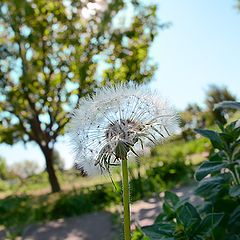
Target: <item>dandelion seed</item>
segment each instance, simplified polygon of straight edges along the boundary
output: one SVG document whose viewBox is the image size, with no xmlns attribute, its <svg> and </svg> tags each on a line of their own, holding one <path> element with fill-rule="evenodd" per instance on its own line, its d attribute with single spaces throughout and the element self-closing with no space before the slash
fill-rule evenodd
<svg viewBox="0 0 240 240">
<path fill-rule="evenodd" d="M 178 118 L 174 109 L 167 101 L 162 99 L 157 93 L 153 93 L 143 87 L 136 86 L 132 84 L 122 84 L 114 87 L 108 87 L 98 90 L 94 96 L 86 98 L 80 101 L 79 108 L 74 111 L 71 119 L 68 125 L 68 132 L 69 132 L 76 151 L 75 164 L 79 169 L 83 169 L 86 174 L 91 175 L 101 173 L 106 171 L 109 172 L 111 166 L 118 165 L 124 159 L 126 160 L 130 153 L 138 155 L 140 150 L 146 146 L 150 146 L 161 142 L 170 136 L 176 129 L 178 125 Z"/>
</svg>

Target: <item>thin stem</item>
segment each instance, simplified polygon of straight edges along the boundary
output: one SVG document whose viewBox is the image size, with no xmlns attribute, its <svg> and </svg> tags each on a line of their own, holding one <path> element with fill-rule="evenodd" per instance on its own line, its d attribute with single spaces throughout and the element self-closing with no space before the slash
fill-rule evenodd
<svg viewBox="0 0 240 240">
<path fill-rule="evenodd" d="M 131 239 L 130 228 L 130 215 L 129 198 L 129 189 L 128 176 L 127 159 L 123 160 L 122 161 L 122 178 L 123 196 L 124 216 L 124 234 L 125 240 L 129 240 Z"/>
<path fill-rule="evenodd" d="M 240 183 L 240 178 L 238 172 L 237 166 L 232 166 L 234 167 L 230 168 L 231 174 L 232 172 L 233 178 L 234 180 L 236 185 L 239 185 Z M 232 153 L 225 152 L 227 157 L 228 157 L 228 159 L 229 163 L 233 164 L 234 162 L 232 155 Z"/>
<path fill-rule="evenodd" d="M 234 174 L 236 178 L 236 181 L 239 186 L 240 183 L 240 178 L 238 173 L 238 169 L 236 168 L 239 166 L 234 166 Z"/>
</svg>

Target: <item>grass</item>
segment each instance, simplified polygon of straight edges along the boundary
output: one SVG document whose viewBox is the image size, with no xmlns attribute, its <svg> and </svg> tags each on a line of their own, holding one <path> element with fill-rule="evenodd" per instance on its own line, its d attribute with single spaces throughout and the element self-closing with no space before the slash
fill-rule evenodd
<svg viewBox="0 0 240 240">
<path fill-rule="evenodd" d="M 46 172 L 42 172 L 41 174 L 29 177 L 22 182 L 16 179 L 13 184 L 11 180 L 10 182 L 0 180 L 0 199 L 6 197 L 10 195 L 20 195 L 24 194 L 29 195 L 40 195 L 49 193 L 51 190 L 48 179 L 48 176 Z M 71 169 L 63 172 L 57 171 L 56 173 L 58 177 L 60 184 L 62 187 L 63 191 L 69 191 L 73 189 L 77 189 L 80 188 L 93 186 L 97 184 L 101 184 L 108 183 L 110 179 L 105 176 L 101 176 L 90 178 L 86 178 L 79 176 L 77 170 Z"/>
</svg>

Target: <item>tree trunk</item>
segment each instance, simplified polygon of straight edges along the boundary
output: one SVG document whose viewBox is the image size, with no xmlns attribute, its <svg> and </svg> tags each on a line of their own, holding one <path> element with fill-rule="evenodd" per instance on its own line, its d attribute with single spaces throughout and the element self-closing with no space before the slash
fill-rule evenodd
<svg viewBox="0 0 240 240">
<path fill-rule="evenodd" d="M 57 178 L 53 164 L 53 150 L 51 149 L 44 149 L 43 153 L 44 153 L 45 158 L 46 162 L 46 168 L 48 175 L 49 181 L 51 185 L 52 193 L 56 192 L 60 192 L 61 190 L 60 185 Z"/>
</svg>

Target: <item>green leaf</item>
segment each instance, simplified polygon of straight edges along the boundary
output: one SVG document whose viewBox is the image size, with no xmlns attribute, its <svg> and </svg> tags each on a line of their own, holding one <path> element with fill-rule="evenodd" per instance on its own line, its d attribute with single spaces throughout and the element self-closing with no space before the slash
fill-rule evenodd
<svg viewBox="0 0 240 240">
<path fill-rule="evenodd" d="M 197 181 L 200 181 L 209 174 L 215 172 L 216 172 L 227 166 L 227 163 L 222 162 L 218 161 L 204 161 L 196 171 L 195 173 L 195 177 Z"/>
<path fill-rule="evenodd" d="M 239 140 L 240 132 L 240 120 L 239 120 L 232 122 L 226 126 L 225 131 L 225 132 L 228 136 L 228 140 L 231 142 L 233 142 Z"/>
<path fill-rule="evenodd" d="M 195 133 L 196 132 L 205 137 L 209 139 L 210 139 L 211 142 L 213 146 L 214 147 L 218 149 L 223 150 L 225 147 L 225 145 L 220 136 L 217 132 L 211 130 L 195 129 Z"/>
<path fill-rule="evenodd" d="M 168 220 L 173 218 L 175 217 L 175 213 L 174 208 L 169 205 L 168 203 L 164 202 L 163 205 L 163 211 L 164 215 L 160 216 L 158 216 L 160 217 L 155 220 L 160 221 L 162 220 L 160 219 L 166 218 L 164 219 L 168 219 Z"/>
<path fill-rule="evenodd" d="M 240 158 L 240 141 L 236 141 L 232 146 L 233 151 L 232 156 L 232 157 L 237 164 L 239 164 L 240 159 L 239 161 L 238 158 Z"/>
<path fill-rule="evenodd" d="M 219 161 L 223 162 L 221 161 L 226 160 L 226 158 L 225 153 L 224 155 L 222 151 L 218 151 L 220 152 L 210 154 L 210 157 L 209 155 L 208 160 L 212 162 L 212 161 L 216 161 L 221 162 Z"/>
<path fill-rule="evenodd" d="M 158 223 L 150 226 L 144 227 L 143 226 L 142 230 L 146 236 L 150 238 L 152 240 L 174 240 L 173 236 L 172 238 L 173 233 L 175 230 L 175 225 L 171 223 L 163 224 Z"/>
<path fill-rule="evenodd" d="M 223 186 L 222 185 L 225 181 L 223 177 L 221 176 L 215 176 L 217 177 L 212 177 L 205 180 L 201 181 L 198 187 L 196 188 L 195 193 L 196 194 L 200 196 L 204 197 L 208 199 L 210 199 L 216 196 L 220 190 L 221 190 Z"/>
<path fill-rule="evenodd" d="M 229 192 L 230 196 L 235 197 L 239 197 L 240 195 L 240 185 L 236 185 L 238 186 L 234 186 L 230 188 Z"/>
<path fill-rule="evenodd" d="M 212 214 L 208 214 L 201 222 L 195 233 L 197 235 L 207 236 L 210 232 L 211 231 L 219 224 L 222 219 L 224 215 L 223 213 L 210 213 Z"/>
<path fill-rule="evenodd" d="M 187 232 L 191 232 L 194 228 L 194 227 L 200 223 L 201 219 L 199 215 L 199 214 L 194 206 L 187 202 L 180 208 L 179 213 L 177 213 L 177 220 L 182 223 L 186 231 Z"/>
<path fill-rule="evenodd" d="M 240 135 L 240 122 L 239 120 L 237 121 L 232 122 L 226 126 L 223 132 L 219 134 L 221 136 L 222 140 L 226 142 L 228 144 L 230 144 L 238 140 Z"/>
<path fill-rule="evenodd" d="M 227 236 L 228 238 L 226 239 L 231 240 L 240 240 L 240 234 L 233 234 L 235 235 Z"/>
<path fill-rule="evenodd" d="M 232 212 L 230 215 L 228 223 L 228 227 L 230 234 L 231 235 L 235 234 L 239 234 L 240 236 L 240 206 L 238 205 Z M 236 239 L 238 238 L 234 238 L 232 239 Z"/>
<path fill-rule="evenodd" d="M 175 218 L 176 214 L 176 210 L 179 206 L 180 201 L 179 197 L 175 194 L 171 192 L 167 191 L 166 190 L 165 194 L 163 206 L 163 213 L 158 216 L 155 221 L 156 223 L 158 222 L 162 222 L 163 219 L 167 219 L 169 220 Z"/>
<path fill-rule="evenodd" d="M 167 203 L 172 207 L 174 207 L 180 200 L 178 196 L 174 193 L 169 191 L 167 191 L 166 190 L 164 199 L 166 203 Z"/>
<path fill-rule="evenodd" d="M 231 214 L 229 218 L 229 225 L 234 225 L 236 223 L 240 223 L 240 206 L 236 207 L 236 208 Z"/>
</svg>

